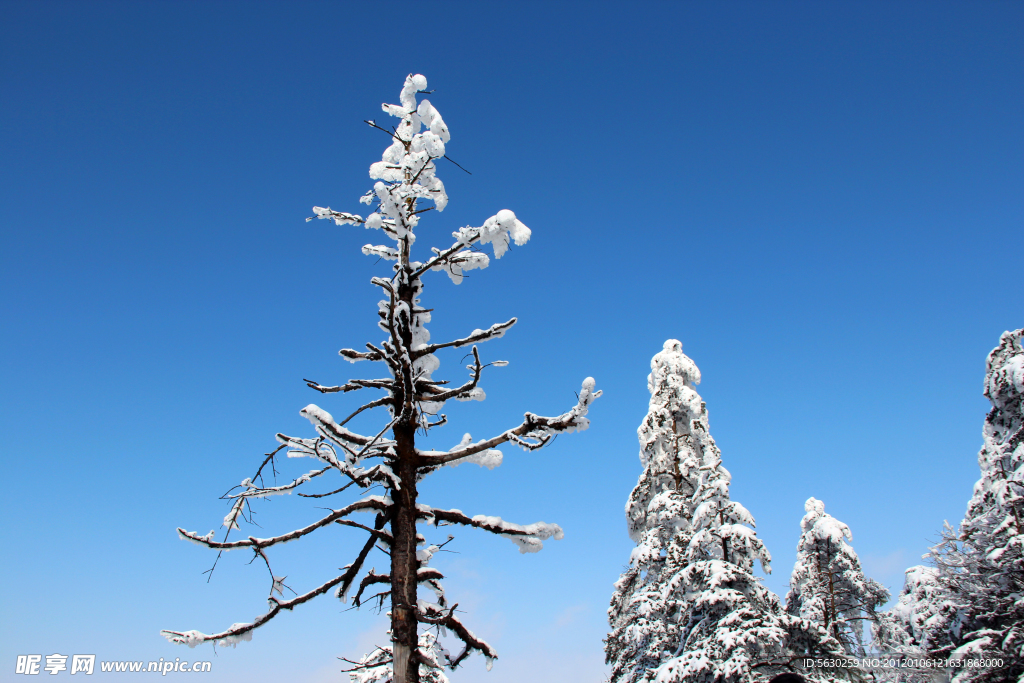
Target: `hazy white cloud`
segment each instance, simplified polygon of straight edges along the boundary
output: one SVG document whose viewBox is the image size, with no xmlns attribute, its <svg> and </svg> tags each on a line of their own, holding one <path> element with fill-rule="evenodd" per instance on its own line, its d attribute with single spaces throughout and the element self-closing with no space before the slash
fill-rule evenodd
<svg viewBox="0 0 1024 683">
<path fill-rule="evenodd" d="M 557 617 L 554 624 L 555 628 L 560 628 L 578 621 L 579 616 L 590 610 L 590 606 L 586 604 L 577 604 L 565 608 Z"/>
</svg>

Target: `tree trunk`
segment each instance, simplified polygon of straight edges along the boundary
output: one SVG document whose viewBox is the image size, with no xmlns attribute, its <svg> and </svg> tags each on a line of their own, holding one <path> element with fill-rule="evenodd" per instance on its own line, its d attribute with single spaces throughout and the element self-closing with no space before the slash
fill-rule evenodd
<svg viewBox="0 0 1024 683">
<path fill-rule="evenodd" d="M 411 413 L 394 425 L 397 459 L 395 472 L 401 483 L 400 491 L 390 490 L 394 504 L 391 524 L 393 540 L 391 551 L 391 589 L 393 660 L 394 683 L 419 683 L 418 648 L 418 626 L 415 613 L 418 601 L 417 588 L 418 561 L 416 555 L 417 458 L 415 446 L 416 421 Z M 410 349 L 412 342 L 411 320 L 398 318 L 397 329 L 401 344 L 406 349 Z M 407 284 L 398 287 L 398 297 L 407 304 L 410 312 L 413 308 L 413 285 Z M 402 414 L 404 405 L 413 398 L 396 391 L 395 414 Z M 414 378 L 396 377 L 400 387 L 413 386 Z M 409 242 L 403 239 L 403 265 L 408 263 Z M 411 367 L 402 372 L 412 372 Z"/>
<path fill-rule="evenodd" d="M 401 482 L 401 491 L 390 491 L 394 499 L 393 515 L 391 525 L 393 540 L 391 551 L 391 573 L 392 633 L 394 664 L 394 683 L 419 683 L 418 663 L 415 656 L 418 644 L 417 623 L 415 613 L 417 601 L 416 516 L 416 471 L 414 437 L 414 425 L 396 425 L 394 432 L 396 440 L 399 460 L 397 474 Z"/>
</svg>

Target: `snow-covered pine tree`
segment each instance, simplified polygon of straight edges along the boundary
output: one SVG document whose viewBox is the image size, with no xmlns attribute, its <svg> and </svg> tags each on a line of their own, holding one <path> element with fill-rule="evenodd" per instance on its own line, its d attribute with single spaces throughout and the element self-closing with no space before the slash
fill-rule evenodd
<svg viewBox="0 0 1024 683">
<path fill-rule="evenodd" d="M 943 647 L 949 643 L 948 624 L 951 618 L 936 612 L 936 606 L 949 603 L 938 582 L 938 572 L 936 568 L 922 565 L 916 565 L 905 570 L 905 582 L 894 606 L 886 611 L 878 613 L 878 618 L 874 628 L 874 638 L 879 650 L 886 652 L 926 656 L 929 651 Z"/>
<path fill-rule="evenodd" d="M 947 525 L 942 541 L 931 554 L 938 570 L 939 600 L 951 602 L 958 612 L 958 619 L 949 621 L 950 644 L 937 652 L 966 660 L 1001 661 L 1003 666 L 975 666 L 956 669 L 953 681 L 965 683 L 1024 680 L 1024 348 L 1022 344 L 1024 328 L 1002 334 L 999 345 L 988 356 L 984 393 L 992 405 L 983 428 L 984 444 L 978 457 L 981 474 L 960 527 L 955 531 Z M 942 602 L 931 610 L 943 613 Z"/>
<path fill-rule="evenodd" d="M 938 572 L 934 567 L 918 565 L 906 570 L 904 586 L 900 593 L 894 606 L 887 611 L 879 612 L 873 626 L 874 652 L 890 660 L 893 656 L 904 657 L 910 660 L 929 660 L 931 652 L 944 647 L 950 643 L 949 626 L 956 618 L 956 611 L 946 593 L 937 582 Z M 873 671 L 876 680 L 900 683 L 936 683 L 937 678 L 945 682 L 944 672 L 938 668 L 922 667 L 917 669 L 884 667 Z"/>
<path fill-rule="evenodd" d="M 269 538 L 250 537 L 234 541 L 177 529 L 183 538 L 217 550 L 248 548 L 267 567 L 271 580 L 268 611 L 249 623 L 237 623 L 220 633 L 207 634 L 196 631 L 163 631 L 168 640 L 193 646 L 203 642 L 230 644 L 251 639 L 252 631 L 278 615 L 333 589 L 342 601 L 361 573 L 368 555 L 377 547 L 390 554 L 390 574 L 366 573 L 358 585 L 358 596 L 366 587 L 382 583 L 381 604 L 390 603 L 394 683 L 419 683 L 421 662 L 434 658 L 432 652 L 419 649 L 420 625 L 443 628 L 461 641 L 462 651 L 452 657 L 445 654 L 443 663 L 453 669 L 475 650 L 490 660 L 497 656 L 493 648 L 466 628 L 444 596 L 440 572 L 426 565 L 437 546 L 426 547 L 417 525 L 465 525 L 510 538 L 523 553 L 539 551 L 545 539 L 563 537 L 559 525 L 540 522 L 522 526 L 484 515 L 470 516 L 456 510 L 442 510 L 420 502 L 416 491 L 420 479 L 444 466 L 472 462 L 490 468 L 500 465 L 502 453 L 494 448 L 508 441 L 530 451 L 547 445 L 557 434 L 587 429 L 587 409 L 598 395 L 592 378 L 585 379 L 576 405 L 563 415 L 545 418 L 528 412 L 521 423 L 493 437 L 474 442 L 468 434 L 448 452 L 417 448 L 416 435 L 446 423 L 442 410 L 446 400 L 484 400 L 485 394 L 478 384 L 485 367 L 505 365 L 501 360 L 484 364 L 475 344 L 504 336 L 516 318 L 444 343 L 431 343 L 427 328 L 431 312 L 419 304 L 427 272 L 443 271 L 458 285 L 465 271 L 487 267 L 490 259 L 479 248 L 491 244 L 496 258 L 503 256 L 512 242 L 522 246 L 532 234 L 510 210 L 502 210 L 478 227 L 463 227 L 453 233 L 454 243 L 421 261 L 413 260 L 414 232 L 424 211 L 445 209 L 448 199 L 434 162 L 443 157 L 450 134 L 438 111 L 426 100 L 416 101 L 427 85 L 423 75 L 410 75 L 402 88 L 399 105 L 383 104 L 383 111 L 401 120 L 393 133 L 368 122 L 392 137 L 381 161 L 370 166 L 370 177 L 379 180 L 360 202 L 378 207 L 366 217 L 314 206 L 316 217 L 381 231 L 395 246 L 363 246 L 363 254 L 395 262 L 391 276 L 371 279 L 384 295 L 376 315 L 387 338 L 378 345 L 367 343 L 364 351 L 343 348 L 339 354 L 347 360 L 381 363 L 384 371 L 372 379 L 354 379 L 334 387 L 307 380 L 308 387 L 327 395 L 368 389 L 384 391 L 384 395 L 362 404 L 341 422 L 315 404 L 300 411 L 312 424 L 316 437 L 302 438 L 277 434 L 280 446 L 266 457 L 256 473 L 226 495 L 234 503 L 224 521 L 228 533 L 239 526 L 251 500 L 296 490 L 314 480 L 340 479 L 345 485 L 313 497 L 336 495 L 352 484 L 363 490 L 380 484 L 386 495 L 364 495 L 301 528 Z M 335 524 L 356 528 L 368 535 L 356 558 L 338 576 L 287 601 L 278 597 L 284 582 L 270 568 L 270 552 L 273 547 Z M 290 457 L 313 457 L 323 465 L 286 484 L 266 487 L 262 474 L 284 448 Z M 469 381 L 453 388 L 431 376 L 440 367 L 435 351 L 472 346 Z M 357 414 L 380 407 L 388 413 L 380 430 L 371 436 L 354 433 L 344 426 Z M 356 511 L 375 514 L 370 526 L 350 519 Z M 420 585 L 434 593 L 432 600 L 418 596 Z"/>
<path fill-rule="evenodd" d="M 364 656 L 359 662 L 349 662 L 354 665 L 349 671 L 350 683 L 391 683 L 393 675 L 393 647 L 386 645 L 378 648 Z M 427 629 L 420 634 L 418 649 L 420 656 L 419 669 L 420 683 L 449 683 L 449 678 L 445 675 L 443 667 L 447 653 L 437 639 L 437 634 Z"/>
<path fill-rule="evenodd" d="M 1024 514 L 1024 394 L 1024 328 L 1002 334 L 999 345 L 988 355 L 984 391 L 992 406 L 983 427 L 984 444 L 978 456 L 981 473 L 959 530 L 946 524 L 941 542 L 926 556 L 935 566 L 910 568 L 897 605 L 881 616 L 876 634 L 880 649 L 916 655 L 922 651 L 935 658 L 957 658 L 967 662 L 1002 662 L 1001 666 L 962 666 L 951 669 L 955 683 L 1024 681 L 1024 558 L 1021 519 Z"/>
<path fill-rule="evenodd" d="M 767 680 L 779 673 L 798 670 L 810 681 L 832 681 L 843 672 L 801 668 L 805 657 L 843 658 L 839 644 L 813 622 L 784 613 L 779 600 L 752 574 L 755 561 L 770 572 L 770 556 L 754 530 L 754 519 L 743 506 L 729 498 L 730 473 L 721 464 L 721 454 L 709 432 L 707 408 L 694 388 L 701 375 L 678 341 L 669 339 L 654 360 L 648 382 L 652 397 L 648 414 L 638 431 L 644 470 L 626 508 L 630 534 L 638 545 L 613 594 L 609 616 L 612 629 L 606 642 L 606 659 L 612 666 L 611 683 L 748 683 Z"/>
<path fill-rule="evenodd" d="M 866 621 L 873 624 L 877 621 L 877 608 L 889 601 L 890 596 L 885 587 L 864 575 L 858 556 L 851 545 L 852 535 L 848 526 L 824 512 L 824 503 L 812 497 L 805 502 L 806 513 L 801 522 L 801 535 L 797 549 L 797 559 L 791 576 L 789 592 L 786 599 L 786 612 L 818 623 L 840 643 L 848 654 L 864 657 L 866 653 L 863 635 Z"/>
<path fill-rule="evenodd" d="M 679 625 L 672 619 L 681 606 L 672 597 L 664 595 L 665 580 L 663 576 L 668 548 L 675 538 L 679 543 L 687 538 L 692 512 L 692 497 L 696 489 L 702 454 L 698 451 L 699 443 L 691 433 L 691 423 L 702 411 L 701 400 L 694 387 L 700 382 L 700 371 L 684 353 L 680 341 L 668 340 L 652 360 L 647 384 L 651 395 L 648 412 L 638 430 L 641 464 L 644 469 L 626 505 L 626 514 L 630 538 L 638 544 L 631 554 L 629 566 L 616 584 L 609 611 L 611 631 L 606 641 L 606 659 L 612 666 L 611 680 L 617 682 L 649 680 L 654 671 L 679 642 Z"/>
</svg>

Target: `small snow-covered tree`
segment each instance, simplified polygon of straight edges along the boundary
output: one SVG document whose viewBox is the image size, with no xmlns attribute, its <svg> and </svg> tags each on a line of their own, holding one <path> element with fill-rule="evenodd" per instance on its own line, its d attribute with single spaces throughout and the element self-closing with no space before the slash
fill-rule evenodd
<svg viewBox="0 0 1024 683">
<path fill-rule="evenodd" d="M 930 659 L 930 653 L 943 648 L 950 643 L 949 627 L 956 617 L 956 611 L 946 593 L 939 584 L 937 568 L 918 565 L 906 570 L 904 586 L 900 593 L 894 606 L 887 611 L 879 612 L 873 626 L 873 638 L 876 651 L 891 660 L 895 656 L 911 661 Z M 901 683 L 932 683 L 944 674 L 941 669 L 928 667 L 912 668 L 883 667 L 873 672 L 877 680 Z"/>
<path fill-rule="evenodd" d="M 801 522 L 802 533 L 797 548 L 797 559 L 791 576 L 789 592 L 786 599 L 786 612 L 818 623 L 840 643 L 849 655 L 865 656 L 864 622 L 876 623 L 877 608 L 889 601 L 889 594 L 885 587 L 864 575 L 858 556 L 851 545 L 852 535 L 848 526 L 824 512 L 824 503 L 812 497 L 805 502 L 806 513 Z"/>
<path fill-rule="evenodd" d="M 887 652 L 915 655 L 925 655 L 930 651 L 946 646 L 949 642 L 948 626 L 950 621 L 950 614 L 944 614 L 938 609 L 943 605 L 951 605 L 938 582 L 938 570 L 933 567 L 918 565 L 906 569 L 904 586 L 892 608 L 878 614 L 874 637 L 879 648 Z"/>
<path fill-rule="evenodd" d="M 540 522 L 520 526 L 495 517 L 437 508 L 419 501 L 418 482 L 441 467 L 470 462 L 491 468 L 501 464 L 502 454 L 495 447 L 508 442 L 531 451 L 547 445 L 556 435 L 588 428 L 587 409 L 600 394 L 590 377 L 584 381 L 575 406 L 555 418 L 526 413 L 521 423 L 491 438 L 475 441 L 468 434 L 447 452 L 419 447 L 416 439 L 447 421 L 441 411 L 448 400 L 482 400 L 486 397 L 479 383 L 485 367 L 506 365 L 502 360 L 484 364 L 475 344 L 501 337 L 517 322 L 515 318 L 446 342 L 432 344 L 426 326 L 432 315 L 420 302 L 427 273 L 440 270 L 458 285 L 466 271 L 488 267 L 489 257 L 479 249 L 490 243 L 496 259 L 503 256 L 511 244 L 524 245 L 532 233 L 510 210 L 501 210 L 478 227 L 462 227 L 453 233 L 454 242 L 419 261 L 412 256 L 417 226 L 424 211 L 442 211 L 449 201 L 434 162 L 444 157 L 450 134 L 438 111 L 426 100 L 416 101 L 427 85 L 423 75 L 410 75 L 402 88 L 399 105 L 383 104 L 383 110 L 401 121 L 392 132 L 368 122 L 392 137 L 381 161 L 370 166 L 370 176 L 378 182 L 360 201 L 377 208 L 366 217 L 314 206 L 315 217 L 380 231 L 394 246 L 363 246 L 363 254 L 394 262 L 391 275 L 370 280 L 384 295 L 376 313 L 386 338 L 379 344 L 366 343 L 365 350 L 342 349 L 339 354 L 347 360 L 380 363 L 378 376 L 331 386 L 307 380 L 308 387 L 324 394 L 341 394 L 368 389 L 383 391 L 383 395 L 362 404 L 340 421 L 316 404 L 302 409 L 316 435 L 305 439 L 277 433 L 278 449 L 268 454 L 256 473 L 226 495 L 233 503 L 223 525 L 228 528 L 223 540 L 178 528 L 181 537 L 215 550 L 247 549 L 267 567 L 271 580 L 268 611 L 249 623 L 237 623 L 218 633 L 163 631 L 168 640 L 193 646 L 203 642 L 230 644 L 251 639 L 252 631 L 280 614 L 332 590 L 342 601 L 361 574 L 354 600 L 358 604 L 365 589 L 380 585 L 379 605 L 390 604 L 391 649 L 370 654 L 373 666 L 355 670 L 374 674 L 391 659 L 393 683 L 418 683 L 422 664 L 434 670 L 439 652 L 445 665 L 453 669 L 475 650 L 491 660 L 497 656 L 493 648 L 466 628 L 443 592 L 441 573 L 427 564 L 439 545 L 428 546 L 417 526 L 465 525 L 507 537 L 523 552 L 537 552 L 545 539 L 563 537 L 559 525 Z M 357 556 L 337 576 L 291 599 L 282 599 L 283 579 L 270 570 L 270 554 L 279 545 L 335 524 L 360 530 L 368 536 Z M 239 527 L 252 500 L 293 491 L 313 481 L 326 482 L 339 479 L 344 485 L 311 497 L 333 496 L 353 485 L 364 490 L 381 485 L 385 495 L 365 495 L 298 529 L 268 538 L 249 537 L 229 542 L 227 534 Z M 282 486 L 266 486 L 263 473 L 283 448 L 290 457 L 312 457 L 322 465 Z M 434 353 L 443 349 L 471 347 L 470 379 L 455 387 L 432 377 L 440 363 Z M 461 641 L 462 651 L 450 656 L 443 648 L 421 647 L 420 625 L 447 631 Z M 356 415 L 379 407 L 388 413 L 376 434 L 360 435 L 344 427 Z M 376 546 L 389 555 L 390 573 L 362 572 L 367 558 Z M 374 515 L 368 524 L 350 519 L 358 511 Z M 433 595 L 429 599 L 418 594 L 421 586 Z"/>
<path fill-rule="evenodd" d="M 384 645 L 367 654 L 358 662 L 350 662 L 353 666 L 349 671 L 350 683 L 390 683 L 393 678 L 393 647 Z M 428 630 L 422 632 L 419 639 L 418 650 L 420 656 L 419 667 L 420 683 L 449 683 L 449 678 L 445 675 L 443 667 L 448 653 L 440 644 L 435 633 Z"/>
<path fill-rule="evenodd" d="M 612 665 L 611 683 L 747 683 L 767 680 L 778 673 L 798 670 L 811 681 L 831 681 L 843 670 L 802 669 L 804 657 L 843 658 L 839 644 L 814 622 L 784 613 L 779 600 L 752 574 L 755 561 L 770 572 L 770 556 L 754 529 L 754 519 L 747 510 L 729 496 L 730 473 L 722 466 L 721 454 L 709 432 L 707 408 L 695 390 L 701 374 L 676 340 L 669 340 L 654 358 L 648 382 L 652 395 L 649 412 L 638 431 L 644 470 L 626 508 L 630 534 L 637 543 L 628 567 L 616 585 L 609 614 L 612 629 L 606 642 L 606 658 Z"/>
</svg>

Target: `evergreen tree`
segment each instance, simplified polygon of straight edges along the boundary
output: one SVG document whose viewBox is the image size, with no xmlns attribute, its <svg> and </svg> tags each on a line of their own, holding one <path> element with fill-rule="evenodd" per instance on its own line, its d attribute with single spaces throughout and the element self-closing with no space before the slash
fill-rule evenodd
<svg viewBox="0 0 1024 683">
<path fill-rule="evenodd" d="M 910 568 L 898 604 L 881 617 L 876 636 L 881 648 L 902 652 L 925 652 L 932 657 L 960 659 L 963 665 L 950 669 L 954 683 L 990 683 L 1024 680 L 1024 486 L 1024 367 L 1023 328 L 1002 334 L 999 345 L 988 355 L 984 391 L 992 406 L 982 428 L 984 443 L 978 457 L 981 474 L 959 529 L 946 524 L 940 543 L 926 556 L 935 566 Z"/>
<path fill-rule="evenodd" d="M 385 645 L 377 648 L 357 662 L 347 661 L 355 666 L 348 670 L 351 683 L 391 683 L 393 676 L 393 647 Z M 437 634 L 427 629 L 420 634 L 419 643 L 419 668 L 420 683 L 450 683 L 443 667 L 449 655 L 437 639 Z"/>
<path fill-rule="evenodd" d="M 790 590 L 786 599 L 786 612 L 818 623 L 840 643 L 848 654 L 865 657 L 864 634 L 864 621 L 877 622 L 877 608 L 889 600 L 889 593 L 881 584 L 865 576 L 856 553 L 850 544 L 852 535 L 847 525 L 824 512 L 824 503 L 812 497 L 805 502 L 806 513 L 801 522 L 802 533 L 797 548 L 797 559 L 790 579 Z"/>
<path fill-rule="evenodd" d="M 426 100 L 416 101 L 427 85 L 423 75 L 409 75 L 401 92 L 399 105 L 383 104 L 384 112 L 401 120 L 393 131 L 366 122 L 388 134 L 391 142 L 380 161 L 370 166 L 370 177 L 379 181 L 359 201 L 377 208 L 366 217 L 314 206 L 315 215 L 341 226 L 354 225 L 381 231 L 395 246 L 363 246 L 363 254 L 394 262 L 390 276 L 371 278 L 384 296 L 375 313 L 386 339 L 378 345 L 367 343 L 364 351 L 341 349 L 340 355 L 351 362 L 366 361 L 383 365 L 376 378 L 350 380 L 334 387 L 307 380 L 309 387 L 323 394 L 343 394 L 366 389 L 383 391 L 384 395 L 364 403 L 341 421 L 314 404 L 301 410 L 316 432 L 312 439 L 278 434 L 279 448 L 266 456 L 256 473 L 226 495 L 233 505 L 224 521 L 229 533 L 243 522 L 251 500 L 294 491 L 312 481 L 340 480 L 345 485 L 312 498 L 337 495 L 353 484 L 364 491 L 380 485 L 385 495 L 366 495 L 297 530 L 267 538 L 215 541 L 212 530 L 208 535 L 177 529 L 182 538 L 212 549 L 248 548 L 267 567 L 271 580 L 268 611 L 249 623 L 237 623 L 222 632 L 163 631 L 168 640 L 193 646 L 205 642 L 232 644 L 251 639 L 253 630 L 280 614 L 329 591 L 344 600 L 375 546 L 389 555 L 390 573 L 366 572 L 359 584 L 357 599 L 368 585 L 384 585 L 379 604 L 390 603 L 392 654 L 394 683 L 419 683 L 421 663 L 435 655 L 420 648 L 420 626 L 443 629 L 461 641 L 462 651 L 450 657 L 442 649 L 443 663 L 453 669 L 474 651 L 490 660 L 497 656 L 492 647 L 467 629 L 441 589 L 442 573 L 426 564 L 439 546 L 427 546 L 418 526 L 465 525 L 509 538 L 524 552 L 537 552 L 545 539 L 563 537 L 560 526 L 541 522 L 519 526 L 496 517 L 435 508 L 418 500 L 418 482 L 441 467 L 471 462 L 493 469 L 502 461 L 499 445 L 509 442 L 530 451 L 547 445 L 557 434 L 586 430 L 588 407 L 600 394 L 591 378 L 585 379 L 576 405 L 562 415 L 547 418 L 527 412 L 522 422 L 493 437 L 474 442 L 469 434 L 447 452 L 421 448 L 424 435 L 447 421 L 441 411 L 448 400 L 484 400 L 485 394 L 479 383 L 485 367 L 506 365 L 502 360 L 484 364 L 475 344 L 501 337 L 517 322 L 515 318 L 443 343 L 431 343 L 427 327 L 432 311 L 420 304 L 426 274 L 441 270 L 457 285 L 466 271 L 488 267 L 490 259 L 480 248 L 491 244 L 495 258 L 502 258 L 511 244 L 524 245 L 532 233 L 510 210 L 501 210 L 478 227 L 463 227 L 453 233 L 454 243 L 443 249 L 434 248 L 425 261 L 413 260 L 415 232 L 424 211 L 445 209 L 448 199 L 434 162 L 445 157 L 450 134 L 438 111 Z M 357 556 L 334 578 L 289 600 L 279 598 L 284 581 L 271 570 L 270 549 L 337 523 L 369 534 Z M 471 347 L 470 379 L 457 387 L 432 377 L 440 364 L 434 352 L 451 347 Z M 268 464 L 276 474 L 275 455 L 284 448 L 290 457 L 312 457 L 324 465 L 281 486 L 265 486 L 263 473 Z M 357 434 L 344 426 L 358 414 L 382 407 L 386 412 L 381 429 L 372 435 Z M 349 518 L 360 510 L 375 515 L 368 525 Z M 421 586 L 434 594 L 421 599 L 418 590 Z"/>
<path fill-rule="evenodd" d="M 652 359 L 648 385 L 651 396 L 648 412 L 638 430 L 641 463 L 644 469 L 625 506 L 629 535 L 638 544 L 631 554 L 630 565 L 616 584 L 609 611 L 609 619 L 612 629 L 606 641 L 606 659 L 612 666 L 612 681 L 634 681 L 649 680 L 654 671 L 679 642 L 679 624 L 673 619 L 680 607 L 678 601 L 663 598 L 665 564 L 670 543 L 687 540 L 693 511 L 692 497 L 697 487 L 702 456 L 701 445 L 691 432 L 692 421 L 701 415 L 703 406 L 694 386 L 700 382 L 700 371 L 684 353 L 680 341 L 667 340 L 662 351 Z"/>
<path fill-rule="evenodd" d="M 890 610 L 878 613 L 873 628 L 875 654 L 884 655 L 886 659 L 929 660 L 931 652 L 942 648 L 950 642 L 948 626 L 955 619 L 956 613 L 937 579 L 938 571 L 933 567 L 918 565 L 906 570 L 904 586 L 895 604 Z M 944 682 L 947 678 L 943 669 L 937 667 L 899 668 L 879 668 L 873 672 L 877 680 L 898 683 L 934 683 L 938 678 Z"/>
<path fill-rule="evenodd" d="M 730 473 L 722 466 L 721 454 L 709 432 L 707 408 L 694 388 L 701 376 L 677 340 L 669 340 L 654 358 L 648 382 L 652 396 L 649 411 L 638 431 L 644 470 L 626 508 L 630 534 L 638 544 L 612 598 L 609 616 L 612 629 L 606 643 L 606 658 L 612 665 L 611 683 L 747 683 L 767 680 L 778 673 L 800 670 L 811 681 L 830 681 L 843 670 L 802 669 L 804 657 L 844 658 L 837 641 L 811 621 L 784 613 L 779 600 L 752 574 L 755 561 L 770 572 L 770 555 L 754 531 L 754 519 L 747 510 L 729 496 Z"/>
<path fill-rule="evenodd" d="M 1024 404 L 1024 328 L 1002 334 L 999 345 L 988 356 L 984 393 L 992 405 L 983 428 L 984 444 L 978 456 L 981 477 L 976 484 L 964 519 L 956 531 L 947 526 L 942 541 L 932 553 L 944 598 L 956 607 L 958 619 L 949 622 L 950 644 L 939 652 L 967 660 L 1001 661 L 1003 666 L 975 666 L 958 668 L 953 679 L 959 682 L 990 682 L 1024 679 Z"/>
<path fill-rule="evenodd" d="M 947 630 L 948 618 L 935 614 L 934 607 L 942 603 L 943 596 L 938 581 L 938 571 L 933 567 L 918 565 L 906 569 L 904 585 L 894 606 L 885 612 L 880 612 L 875 627 L 875 639 L 881 649 L 889 652 L 926 655 L 928 651 L 945 646 L 949 640 Z"/>
</svg>

